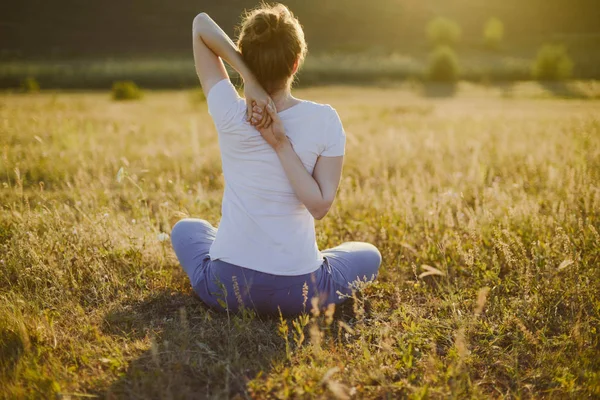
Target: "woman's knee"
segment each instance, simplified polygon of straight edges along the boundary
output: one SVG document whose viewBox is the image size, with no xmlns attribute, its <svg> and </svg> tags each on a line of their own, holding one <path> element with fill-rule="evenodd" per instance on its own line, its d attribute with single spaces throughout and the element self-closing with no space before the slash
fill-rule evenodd
<svg viewBox="0 0 600 400">
<path fill-rule="evenodd" d="M 199 232 L 203 232 L 208 231 L 214 229 L 210 223 L 206 221 L 201 219 L 185 218 L 186 219 L 179 220 L 173 227 L 171 231 L 171 241 L 173 246 L 179 243 L 187 241 L 191 241 Z"/>
<path fill-rule="evenodd" d="M 339 261 L 339 268 L 347 270 L 346 277 L 353 276 L 352 281 L 356 275 L 361 281 L 364 277 L 369 280 L 373 279 L 377 276 L 382 260 L 381 254 L 375 246 L 369 243 L 361 242 L 346 242 L 341 245 L 333 249 L 325 251 L 325 256 L 333 262 Z"/>
<path fill-rule="evenodd" d="M 171 238 L 172 244 L 175 244 L 179 242 L 183 236 L 184 236 L 189 232 L 191 223 L 190 225 L 190 219 L 182 219 L 177 222 L 173 227 L 171 231 Z"/>
<path fill-rule="evenodd" d="M 381 265 L 382 261 L 382 257 L 380 252 L 377 247 L 369 243 L 363 242 L 352 242 L 355 248 L 357 248 L 360 255 L 361 260 L 364 265 L 368 267 L 367 269 L 371 271 L 373 275 L 377 275 L 377 273 Z"/>
</svg>

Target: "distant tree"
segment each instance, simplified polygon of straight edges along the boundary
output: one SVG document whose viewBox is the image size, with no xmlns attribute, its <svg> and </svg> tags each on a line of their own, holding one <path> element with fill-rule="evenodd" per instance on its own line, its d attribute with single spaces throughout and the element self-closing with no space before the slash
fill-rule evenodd
<svg viewBox="0 0 600 400">
<path fill-rule="evenodd" d="M 460 67 L 459 66 L 458 58 L 454 50 L 448 46 L 438 46 L 430 55 L 428 76 L 430 80 L 440 82 L 454 82 L 458 79 Z"/>
<path fill-rule="evenodd" d="M 499 48 L 502 41 L 504 37 L 504 25 L 502 21 L 497 18 L 490 18 L 485 24 L 483 33 L 485 46 L 490 49 L 495 50 Z"/>
<path fill-rule="evenodd" d="M 458 23 L 447 18 L 441 17 L 437 17 L 429 22 L 426 28 L 426 33 L 429 40 L 432 44 L 437 46 L 442 45 L 452 46 L 459 42 L 461 35 L 461 29 Z"/>
<path fill-rule="evenodd" d="M 537 56 L 532 68 L 532 74 L 535 79 L 543 81 L 555 81 L 567 79 L 571 77 L 574 64 L 567 52 L 565 47 L 561 45 L 554 45 L 546 44 L 539 49 Z"/>
</svg>

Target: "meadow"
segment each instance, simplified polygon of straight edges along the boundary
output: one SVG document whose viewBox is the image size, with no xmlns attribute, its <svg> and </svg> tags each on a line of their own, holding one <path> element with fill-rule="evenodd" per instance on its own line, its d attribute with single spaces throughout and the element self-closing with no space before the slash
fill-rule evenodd
<svg viewBox="0 0 600 400">
<path fill-rule="evenodd" d="M 297 96 L 334 105 L 343 120 L 348 138 L 343 180 L 331 213 L 316 225 L 321 249 L 351 240 L 370 241 L 382 251 L 383 263 L 379 279 L 336 310 L 312 311 L 292 319 L 261 318 L 248 311 L 238 314 L 219 314 L 204 307 L 193 293 L 165 237 L 178 219 L 191 215 L 218 224 L 223 186 L 217 137 L 202 98 L 194 91 L 150 91 L 139 101 L 114 102 L 108 92 L 0 93 L 0 398 L 289 398 L 600 398 L 600 106 L 598 82 L 566 83 L 580 94 L 566 99 L 555 87 L 529 83 L 480 86 L 463 82 L 455 86 L 424 86 L 414 82 L 385 87 L 331 86 L 299 90 Z"/>
</svg>

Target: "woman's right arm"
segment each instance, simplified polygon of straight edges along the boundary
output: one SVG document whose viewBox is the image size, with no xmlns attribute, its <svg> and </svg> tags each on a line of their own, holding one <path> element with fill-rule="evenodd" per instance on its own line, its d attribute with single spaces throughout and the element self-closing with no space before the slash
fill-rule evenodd
<svg viewBox="0 0 600 400">
<path fill-rule="evenodd" d="M 230 64 L 240 75 L 244 81 L 244 92 L 247 104 L 247 118 L 251 118 L 252 110 L 252 104 L 254 103 L 264 110 L 271 99 L 265 90 L 259 85 L 254 76 L 244 62 L 237 48 L 224 31 L 205 13 L 200 13 L 193 20 L 193 50 L 196 70 L 206 97 L 215 84 L 229 77 L 221 58 Z M 269 126 L 270 119 L 265 111 L 265 117 L 257 127 Z"/>
</svg>

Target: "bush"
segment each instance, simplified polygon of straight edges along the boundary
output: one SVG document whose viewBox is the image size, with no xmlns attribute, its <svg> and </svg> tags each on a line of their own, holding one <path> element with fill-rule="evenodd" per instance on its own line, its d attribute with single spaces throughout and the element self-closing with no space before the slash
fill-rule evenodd
<svg viewBox="0 0 600 400">
<path fill-rule="evenodd" d="M 448 46 L 440 46 L 432 52 L 430 59 L 428 75 L 429 80 L 441 82 L 454 82 L 458 79 L 459 71 L 459 65 L 457 56 L 453 49 Z"/>
<path fill-rule="evenodd" d="M 532 68 L 532 74 L 535 79 L 543 81 L 555 81 L 567 79 L 571 77 L 574 64 L 572 60 L 567 53 L 566 48 L 560 45 L 544 45 L 539 49 L 537 56 Z"/>
<path fill-rule="evenodd" d="M 26 93 L 35 93 L 40 91 L 40 86 L 38 82 L 35 78 L 31 77 L 26 77 L 21 83 L 21 90 Z"/>
<path fill-rule="evenodd" d="M 427 37 L 433 45 L 449 45 L 447 46 L 455 45 L 460 40 L 461 34 L 461 28 L 455 21 L 442 17 L 437 17 L 428 23 L 427 28 Z"/>
<path fill-rule="evenodd" d="M 490 18 L 485 25 L 483 34 L 484 38 L 484 43 L 486 47 L 490 49 L 495 50 L 499 48 L 504 36 L 504 26 L 501 20 L 497 18 Z"/>
<path fill-rule="evenodd" d="M 112 89 L 112 98 L 115 100 L 134 100 L 142 98 L 142 92 L 138 86 L 134 82 L 130 81 L 118 81 L 113 84 Z"/>
</svg>

